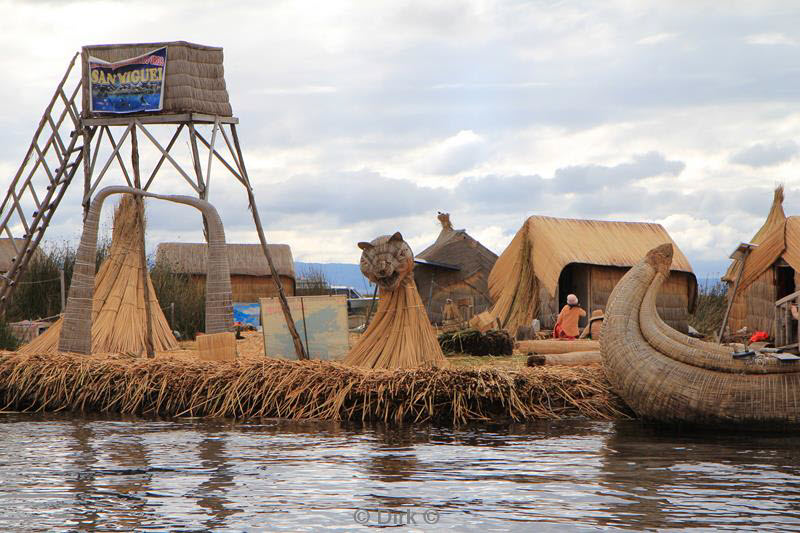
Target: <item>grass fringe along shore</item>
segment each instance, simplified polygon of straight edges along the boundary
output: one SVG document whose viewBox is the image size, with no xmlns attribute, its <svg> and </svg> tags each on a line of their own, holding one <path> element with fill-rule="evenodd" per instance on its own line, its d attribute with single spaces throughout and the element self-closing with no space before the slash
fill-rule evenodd
<svg viewBox="0 0 800 533">
<path fill-rule="evenodd" d="M 28 355 L 3 354 L 0 358 L 0 406 L 5 410 L 93 412 L 182 417 L 279 418 L 403 422 L 432 422 L 459 425 L 470 421 L 555 419 L 573 417 L 607 420 L 631 415 L 620 399 L 613 393 L 600 367 L 576 368 L 541 368 L 512 371 L 489 369 L 432 368 L 386 371 L 366 371 L 331 362 L 313 361 L 296 362 L 271 359 L 225 363 L 188 361 L 170 358 L 142 359 L 122 356 Z"/>
</svg>

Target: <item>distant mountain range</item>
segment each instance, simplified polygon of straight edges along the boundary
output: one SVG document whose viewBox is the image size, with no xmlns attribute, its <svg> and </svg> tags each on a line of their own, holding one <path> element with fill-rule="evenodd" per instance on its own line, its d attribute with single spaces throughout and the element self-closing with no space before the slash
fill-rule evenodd
<svg viewBox="0 0 800 533">
<path fill-rule="evenodd" d="M 350 286 L 361 292 L 364 296 L 371 295 L 373 287 L 366 278 L 362 275 L 358 264 L 336 263 L 311 263 L 295 261 L 295 271 L 298 279 L 305 277 L 311 272 L 322 272 L 329 284 Z"/>
</svg>

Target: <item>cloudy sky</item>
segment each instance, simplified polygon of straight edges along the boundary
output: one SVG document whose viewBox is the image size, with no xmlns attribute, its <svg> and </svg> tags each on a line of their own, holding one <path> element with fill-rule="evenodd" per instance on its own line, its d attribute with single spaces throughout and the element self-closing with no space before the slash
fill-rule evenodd
<svg viewBox="0 0 800 533">
<path fill-rule="evenodd" d="M 436 210 L 450 211 L 452 220 L 499 254 L 527 216 L 536 214 L 597 219 L 658 222 L 664 225 L 701 275 L 720 273 L 731 250 L 751 237 L 766 214 L 775 184 L 786 184 L 786 214 L 800 214 L 800 6 L 793 2 L 580 2 L 464 1 L 376 2 L 237 2 L 225 7 L 197 0 L 162 2 L 0 2 L 0 73 L 0 178 L 4 189 L 19 164 L 42 112 L 73 53 L 86 44 L 183 40 L 224 47 L 227 84 L 268 240 L 291 244 L 296 260 L 357 263 L 356 242 L 400 229 L 415 251 L 427 246 L 437 234 Z M 209 199 L 219 207 L 231 241 L 255 241 L 242 190 L 216 166 Z M 152 204 L 148 246 L 164 240 L 200 240 L 196 213 Z M 77 239 L 81 226 L 76 192 L 70 191 L 47 238 Z M 168 170 L 153 189 L 163 192 L 191 192 Z"/>
</svg>

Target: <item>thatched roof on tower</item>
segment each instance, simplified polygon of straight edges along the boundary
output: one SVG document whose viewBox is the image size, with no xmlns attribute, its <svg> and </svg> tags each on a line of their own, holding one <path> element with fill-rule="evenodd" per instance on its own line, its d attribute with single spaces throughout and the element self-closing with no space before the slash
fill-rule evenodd
<svg viewBox="0 0 800 533">
<path fill-rule="evenodd" d="M 92 57 L 112 63 L 137 57 L 163 47 L 167 48 L 166 70 L 164 78 L 164 98 L 162 111 L 147 114 L 199 113 L 229 117 L 232 112 L 224 76 L 223 57 L 223 48 L 208 46 L 182 41 L 173 42 L 111 44 L 83 46 L 82 53 L 83 108 L 86 115 L 102 116 L 102 113 L 91 113 L 89 103 L 90 72 L 87 58 Z"/>
</svg>

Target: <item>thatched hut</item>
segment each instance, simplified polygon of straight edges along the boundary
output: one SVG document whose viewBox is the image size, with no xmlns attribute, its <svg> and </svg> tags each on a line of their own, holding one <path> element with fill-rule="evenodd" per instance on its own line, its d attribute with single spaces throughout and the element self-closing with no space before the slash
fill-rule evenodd
<svg viewBox="0 0 800 533">
<path fill-rule="evenodd" d="M 258 302 L 259 298 L 278 296 L 277 289 L 273 281 L 269 267 L 260 244 L 227 244 L 233 300 L 237 303 L 247 303 Z M 207 255 L 207 245 L 203 243 L 162 243 L 157 246 L 156 262 L 165 265 L 174 273 L 188 275 L 199 283 L 205 283 Z M 286 296 L 295 295 L 295 283 L 296 279 L 293 258 L 289 245 L 271 243 L 268 247 Z"/>
<path fill-rule="evenodd" d="M 443 225 L 436 242 L 415 256 L 414 278 L 429 317 L 432 323 L 441 323 L 443 319 L 443 311 L 448 298 L 458 307 L 462 320 L 468 320 L 472 315 L 485 311 L 490 305 L 488 282 L 489 274 L 497 259 L 497 255 L 471 236 L 463 229 L 454 229 L 447 213 L 439 213 L 439 221 Z"/>
<path fill-rule="evenodd" d="M 675 249 L 671 275 L 658 297 L 658 312 L 671 327 L 683 332 L 688 331 L 688 316 L 696 304 L 697 282 L 689 262 L 662 226 L 658 224 L 567 219 L 539 216 L 533 216 L 527 219 L 510 244 L 498 259 L 489 277 L 489 287 L 493 305 L 489 313 L 514 335 L 520 326 L 528 326 L 534 318 L 539 318 L 543 328 L 552 328 L 559 311 L 566 302 L 567 294 L 574 293 L 588 312 L 598 309 L 605 311 L 605 306 L 612 290 L 628 269 L 639 262 L 649 250 L 661 244 L 672 243 Z M 586 318 L 582 318 L 580 326 L 585 325 Z"/>
<path fill-rule="evenodd" d="M 784 192 L 782 186 L 775 189 L 772 206 L 766 220 L 750 242 L 758 246 L 743 260 L 737 256 L 732 262 L 722 280 L 727 283 L 730 300 L 737 277 L 741 276 L 728 321 L 728 330 L 734 332 L 746 327 L 748 331 L 763 330 L 774 336 L 774 324 L 775 302 L 800 288 L 800 216 L 786 217 L 783 208 Z"/>
</svg>

